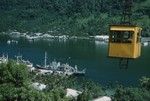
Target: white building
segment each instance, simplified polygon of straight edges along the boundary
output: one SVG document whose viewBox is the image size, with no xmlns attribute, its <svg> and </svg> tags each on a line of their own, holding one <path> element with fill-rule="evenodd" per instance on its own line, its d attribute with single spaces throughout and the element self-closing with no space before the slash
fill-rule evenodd
<svg viewBox="0 0 150 101">
<path fill-rule="evenodd" d="M 41 91 L 45 89 L 46 89 L 46 85 L 44 84 L 40 84 L 42 83 L 34 82 L 36 83 L 32 83 L 32 87 L 36 89 L 37 90 Z"/>
<path fill-rule="evenodd" d="M 104 97 L 100 97 L 93 100 L 94 101 L 112 101 L 110 97 L 106 96 L 102 96 Z"/>
<path fill-rule="evenodd" d="M 78 95 L 82 93 L 83 92 L 78 91 L 73 89 L 67 88 L 66 91 L 67 92 L 66 97 L 77 98 Z"/>
</svg>

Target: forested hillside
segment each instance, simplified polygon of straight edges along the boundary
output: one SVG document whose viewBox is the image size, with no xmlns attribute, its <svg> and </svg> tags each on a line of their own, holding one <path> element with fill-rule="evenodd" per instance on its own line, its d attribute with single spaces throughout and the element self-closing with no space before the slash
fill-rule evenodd
<svg viewBox="0 0 150 101">
<path fill-rule="evenodd" d="M 122 6 L 122 0 L 0 0 L 0 31 L 17 30 L 23 32 L 29 31 L 30 32 L 48 32 L 46 31 L 54 32 L 54 34 L 59 34 L 80 35 L 89 35 L 104 34 L 108 34 L 108 30 L 109 24 L 115 24 L 119 22 L 120 21 Z M 134 23 L 143 27 L 143 35 L 146 36 L 150 35 L 150 0 L 134 0 L 133 13 L 132 17 Z"/>
<path fill-rule="evenodd" d="M 117 84 L 113 86 L 114 85 L 107 86 L 103 86 L 88 79 L 83 78 L 79 79 L 78 79 L 74 77 L 68 77 L 52 75 L 36 75 L 36 72 L 29 72 L 27 67 L 23 64 L 18 64 L 13 60 L 9 60 L 8 63 L 4 63 L 0 64 L 0 101 L 91 101 L 96 98 L 103 96 L 110 96 L 112 99 L 112 101 L 149 101 L 150 99 L 150 78 L 144 77 L 140 78 L 139 86 L 135 87 L 125 87 L 121 85 Z M 67 92 L 66 89 L 69 88 L 73 88 L 83 92 L 76 98 L 68 97 L 66 97 Z M 41 91 L 41 90 L 37 89 L 37 87 L 32 84 L 36 82 L 38 82 L 46 85 L 46 88 Z M 40 84 L 39 87 L 41 87 Z"/>
</svg>

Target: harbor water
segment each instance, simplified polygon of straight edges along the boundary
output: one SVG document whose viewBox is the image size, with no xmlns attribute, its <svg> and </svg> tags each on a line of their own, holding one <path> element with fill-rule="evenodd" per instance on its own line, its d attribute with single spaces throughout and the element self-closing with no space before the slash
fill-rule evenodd
<svg viewBox="0 0 150 101">
<path fill-rule="evenodd" d="M 53 61 L 54 60 L 58 61 L 62 63 L 68 63 L 72 66 L 73 66 L 77 65 L 79 69 L 83 69 L 86 68 L 86 73 L 85 78 L 87 78 L 100 83 L 103 84 L 119 82 L 119 83 L 127 85 L 134 85 L 138 84 L 139 79 L 143 76 L 150 76 L 150 53 L 149 55 L 150 50 L 150 46 L 142 47 L 142 53 L 140 58 L 134 60 L 130 60 L 128 69 L 120 69 L 119 66 L 119 59 L 117 59 L 109 58 L 107 53 L 108 49 L 108 43 L 104 43 L 104 42 L 87 39 L 83 39 L 65 40 L 66 41 L 58 40 L 42 41 L 42 40 L 31 42 L 23 39 L 19 39 L 17 43 L 13 43 L 9 44 L 8 45 L 7 40 L 0 39 L 0 55 L 4 54 L 8 54 L 9 58 L 15 58 L 16 55 L 22 55 L 24 59 L 28 60 L 35 64 L 38 64 L 43 65 L 44 63 L 44 56 L 45 50 L 47 53 L 47 58 L 48 56 L 47 62 L 49 63 Z"/>
</svg>

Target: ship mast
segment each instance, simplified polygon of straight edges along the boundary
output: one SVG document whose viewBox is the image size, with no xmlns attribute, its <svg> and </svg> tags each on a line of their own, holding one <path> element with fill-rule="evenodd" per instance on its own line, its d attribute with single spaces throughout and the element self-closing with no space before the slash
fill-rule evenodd
<svg viewBox="0 0 150 101">
<path fill-rule="evenodd" d="M 44 67 L 47 68 L 47 52 L 45 52 L 45 56 L 44 63 Z"/>
</svg>

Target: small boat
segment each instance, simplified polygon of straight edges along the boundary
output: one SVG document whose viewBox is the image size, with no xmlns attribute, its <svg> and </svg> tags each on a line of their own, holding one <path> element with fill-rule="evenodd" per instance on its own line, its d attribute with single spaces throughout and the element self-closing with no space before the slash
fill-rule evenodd
<svg viewBox="0 0 150 101">
<path fill-rule="evenodd" d="M 37 64 L 36 67 L 38 69 L 49 70 L 48 67 L 42 66 Z"/>
<path fill-rule="evenodd" d="M 52 74 L 54 72 L 52 70 L 44 69 L 38 69 L 40 68 L 37 69 L 35 70 L 39 72 L 36 74 L 48 75 L 48 74 Z"/>
<path fill-rule="evenodd" d="M 32 63 L 28 60 L 26 60 L 22 59 L 22 56 L 16 56 L 17 60 L 17 64 L 20 64 L 21 63 L 27 66 L 30 71 L 36 70 L 35 69 L 35 67 L 33 67 L 33 63 Z"/>
<path fill-rule="evenodd" d="M 28 67 L 33 67 L 33 65 L 28 59 L 27 61 L 23 60 L 22 59 L 23 64 L 24 64 Z"/>
<path fill-rule="evenodd" d="M 73 75 L 78 76 L 84 76 L 86 72 L 86 69 L 84 69 L 81 71 L 78 70 L 77 65 L 75 66 L 75 70 L 73 74 Z"/>
<path fill-rule="evenodd" d="M 23 57 L 20 55 L 21 56 L 16 56 L 17 60 L 17 64 L 21 63 L 26 65 L 28 67 L 33 67 L 33 65 L 29 60 L 25 60 L 21 58 Z"/>
</svg>

